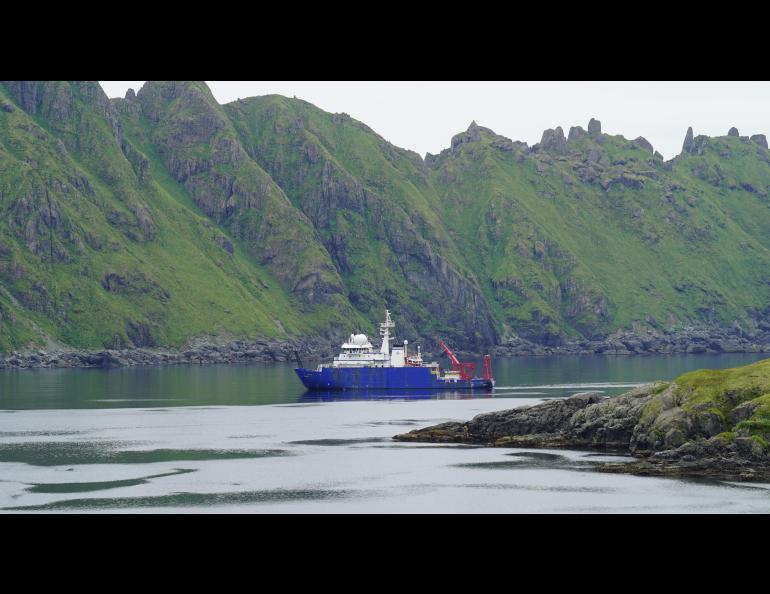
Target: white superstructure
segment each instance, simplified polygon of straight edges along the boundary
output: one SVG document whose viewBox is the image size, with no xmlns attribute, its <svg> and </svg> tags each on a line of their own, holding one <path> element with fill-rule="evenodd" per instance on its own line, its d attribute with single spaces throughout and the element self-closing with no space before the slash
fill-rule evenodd
<svg viewBox="0 0 770 594">
<path fill-rule="evenodd" d="M 342 344 L 340 354 L 335 357 L 331 366 L 336 367 L 390 367 L 423 366 L 422 358 L 419 347 L 416 355 L 409 356 L 407 351 L 408 341 L 404 340 L 402 345 L 391 345 L 392 338 L 390 332 L 395 326 L 391 318 L 390 311 L 386 310 L 385 322 L 380 323 L 380 334 L 382 338 L 381 348 L 377 352 L 365 334 L 350 334 L 348 341 Z M 319 370 L 326 366 L 321 364 Z M 427 366 L 439 365 L 435 363 Z"/>
</svg>

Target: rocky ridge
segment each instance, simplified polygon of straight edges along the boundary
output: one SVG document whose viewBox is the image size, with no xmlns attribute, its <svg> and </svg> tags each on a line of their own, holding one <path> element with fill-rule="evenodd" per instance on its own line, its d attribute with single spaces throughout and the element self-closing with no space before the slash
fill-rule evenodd
<svg viewBox="0 0 770 594">
<path fill-rule="evenodd" d="M 0 93 L 0 353 L 40 348 L 50 341 L 81 349 L 178 348 L 195 335 L 275 340 L 373 330 L 385 306 L 393 310 L 404 337 L 433 341 L 440 336 L 458 346 L 483 352 L 494 346 L 498 354 L 721 352 L 761 350 L 767 342 L 770 253 L 770 154 L 763 134 L 709 137 L 688 132 L 681 154 L 667 162 L 642 135 L 631 140 L 604 132 L 601 122 L 548 130 L 534 147 L 509 139 L 473 122 L 438 155 L 421 156 L 395 146 L 347 114 L 330 114 L 298 99 L 270 95 L 219 105 L 202 82 L 152 82 L 120 99 L 108 99 L 96 82 L 4 81 Z"/>
</svg>

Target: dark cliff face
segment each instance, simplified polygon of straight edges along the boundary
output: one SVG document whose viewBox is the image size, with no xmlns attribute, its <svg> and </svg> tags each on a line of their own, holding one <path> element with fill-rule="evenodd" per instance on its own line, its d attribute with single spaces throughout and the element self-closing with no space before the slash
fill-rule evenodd
<svg viewBox="0 0 770 594">
<path fill-rule="evenodd" d="M 353 304 L 368 317 L 376 321 L 385 307 L 391 308 L 400 319 L 400 331 L 405 336 L 434 336 L 440 332 L 473 346 L 497 342 L 497 332 L 488 305 L 473 276 L 458 269 L 449 238 L 441 224 L 419 207 L 435 200 L 426 187 L 426 172 L 420 157 L 391 146 L 369 129 L 349 118 L 327 114 L 303 102 L 269 97 L 237 102 L 225 107 L 250 154 L 283 189 L 291 200 L 310 220 L 344 280 Z"/>
<path fill-rule="evenodd" d="M 59 344 L 82 347 L 178 346 L 196 336 L 282 337 L 326 334 L 343 319 L 356 320 L 356 314 L 343 295 L 343 287 L 332 262 L 307 221 L 239 146 L 221 113 L 207 103 L 205 89 L 191 85 L 160 85 L 163 91 L 154 96 L 148 86 L 147 118 L 137 97 L 109 101 L 97 83 L 39 82 L 6 82 L 0 88 L 0 352 L 32 345 Z M 174 103 L 177 113 L 162 101 Z"/>
<path fill-rule="evenodd" d="M 118 114 L 98 83 L 57 81 L 53 82 L 6 82 L 1 88 L 19 108 L 4 109 L 2 148 L 0 152 L 0 210 L 4 213 L 0 245 L 4 261 L 0 268 L 0 280 L 12 311 L 15 328 L 7 325 L 0 330 L 0 346 L 25 344 L 19 329 L 26 326 L 26 338 L 77 333 L 85 329 L 77 323 L 80 314 L 88 311 L 94 299 L 89 296 L 103 272 L 101 259 L 110 253 L 117 254 L 127 244 L 149 244 L 157 238 L 158 226 L 146 197 L 152 193 L 141 173 L 142 155 L 124 138 Z M 127 326 L 143 316 L 116 319 L 102 311 L 104 324 L 113 326 L 111 334 L 124 332 Z M 27 311 L 38 318 L 36 323 L 28 319 Z"/>
<path fill-rule="evenodd" d="M 18 182 L 6 203 L 12 214 L 11 224 L 33 254 L 40 255 L 48 254 L 51 261 L 69 261 L 68 249 L 81 253 L 85 245 L 99 241 L 81 229 L 79 218 L 88 208 L 104 217 L 108 223 L 130 239 L 137 241 L 150 241 L 155 238 L 157 228 L 147 203 L 141 195 L 146 189 L 142 184 L 142 156 L 123 136 L 118 113 L 97 83 L 87 83 L 18 81 L 6 83 L 11 95 L 32 115 L 37 116 L 43 123 L 42 127 L 27 121 L 18 123 L 19 137 L 14 139 L 23 148 L 15 156 L 24 166 L 7 168 L 3 180 L 8 184 L 14 175 L 19 175 Z M 115 201 L 111 204 L 99 199 L 93 181 L 104 185 Z"/>
<path fill-rule="evenodd" d="M 327 253 L 317 242 L 310 221 L 289 204 L 283 192 L 242 147 L 229 120 L 204 84 L 183 82 L 155 82 L 144 85 L 137 95 L 142 114 L 153 126 L 152 141 L 174 178 L 183 185 L 206 214 L 225 226 L 237 237 L 245 242 L 259 262 L 269 267 L 291 292 L 307 305 L 321 304 L 342 307 L 346 305 L 343 285 Z"/>
<path fill-rule="evenodd" d="M 767 193 L 770 182 L 769 154 L 760 138 L 728 136 L 716 138 L 694 137 L 690 129 L 683 154 L 666 163 L 642 136 L 632 140 L 603 133 L 599 121 L 591 120 L 588 132 L 574 126 L 566 140 L 560 128 L 544 132 L 542 142 L 528 149 L 475 124 L 453 140 L 451 148 L 428 160 L 429 177 L 440 197 L 441 216 L 466 255 L 495 313 L 504 342 L 520 337 L 554 346 L 577 340 L 598 340 L 624 328 L 641 334 L 685 330 L 690 326 L 726 327 L 736 321 L 756 331 L 761 320 L 737 303 L 767 299 L 768 285 L 750 262 L 770 258 Z M 742 277 L 740 292 L 733 290 L 725 280 L 734 273 Z M 744 216 L 749 210 L 756 214 L 752 221 Z"/>
</svg>

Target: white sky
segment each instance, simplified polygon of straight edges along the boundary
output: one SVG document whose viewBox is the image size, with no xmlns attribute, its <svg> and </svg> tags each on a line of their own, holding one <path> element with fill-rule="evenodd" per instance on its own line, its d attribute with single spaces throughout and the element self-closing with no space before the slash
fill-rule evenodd
<svg viewBox="0 0 770 594">
<path fill-rule="evenodd" d="M 688 126 L 693 126 L 695 135 L 724 136 L 732 125 L 737 127 L 741 135 L 770 134 L 770 82 L 393 82 L 206 81 L 220 104 L 257 95 L 277 94 L 304 99 L 329 112 L 344 112 L 366 124 L 395 145 L 423 154 L 430 152 L 435 154 L 448 147 L 452 136 L 466 129 L 472 120 L 509 138 L 527 142 L 530 146 L 540 140 L 543 130 L 561 125 L 566 135 L 573 124 L 586 128 L 590 117 L 600 119 L 603 132 L 622 135 L 630 139 L 643 136 L 668 159 L 679 153 Z M 128 87 L 138 91 L 143 81 L 102 81 L 101 85 L 109 97 L 123 96 Z"/>
</svg>

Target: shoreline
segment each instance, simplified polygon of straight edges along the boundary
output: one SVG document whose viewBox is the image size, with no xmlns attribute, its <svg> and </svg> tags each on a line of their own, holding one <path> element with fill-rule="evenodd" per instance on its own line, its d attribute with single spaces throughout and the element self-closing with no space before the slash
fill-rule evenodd
<svg viewBox="0 0 770 594">
<path fill-rule="evenodd" d="M 732 408 L 726 416 L 714 407 L 716 401 L 697 402 L 691 406 L 684 401 L 689 388 L 673 382 L 649 382 L 619 396 L 604 396 L 596 392 L 581 392 L 568 398 L 551 400 L 538 404 L 479 414 L 468 421 L 451 421 L 395 435 L 391 439 L 401 442 L 473 444 L 487 447 L 619 452 L 632 457 L 634 461 L 606 462 L 597 466 L 596 471 L 644 476 L 695 477 L 734 481 L 769 481 L 770 477 L 770 453 L 765 439 L 750 428 L 754 425 L 744 423 L 762 406 L 760 401 L 741 400 L 737 390 L 727 394 Z M 754 370 L 759 364 L 767 367 L 767 361 L 752 365 Z M 744 398 L 755 395 L 749 389 Z"/>
<path fill-rule="evenodd" d="M 0 370 L 20 369 L 115 368 L 140 366 L 229 364 L 295 362 L 298 354 L 301 362 L 317 362 L 331 359 L 336 353 L 335 342 L 324 339 L 311 339 L 282 341 L 270 340 L 238 340 L 223 344 L 202 344 L 183 349 L 154 348 L 108 349 L 44 349 L 0 355 Z M 698 343 L 676 343 L 663 350 L 658 348 L 637 350 L 600 348 L 596 350 L 582 348 L 582 343 L 552 347 L 528 343 L 539 348 L 512 350 L 503 345 L 491 346 L 489 350 L 493 357 L 511 358 L 518 357 L 629 356 L 656 356 L 694 354 L 705 354 L 709 355 L 770 353 L 770 343 L 747 342 L 728 349 L 701 348 Z M 458 350 L 457 354 L 462 358 L 481 358 L 482 353 Z M 431 358 L 440 359 L 443 352 L 422 350 L 424 355 Z"/>
<path fill-rule="evenodd" d="M 579 354 L 614 354 L 618 355 L 691 353 L 692 354 L 715 353 L 735 353 L 770 352 L 770 325 L 762 322 L 756 329 L 745 330 L 736 324 L 727 328 L 715 327 L 686 327 L 680 330 L 670 330 L 638 332 L 632 331 L 619 331 L 607 337 L 594 340 L 581 340 L 552 345 L 540 344 L 521 338 L 512 339 L 491 348 L 491 354 L 499 356 Z"/>
<path fill-rule="evenodd" d="M 297 354 L 302 359 L 331 356 L 333 343 L 322 339 L 282 340 L 237 340 L 222 344 L 202 344 L 182 349 L 153 348 L 111 349 L 88 350 L 84 349 L 37 350 L 23 353 L 17 352 L 7 356 L 0 356 L 0 370 L 10 369 L 73 368 L 100 368 L 105 369 L 140 366 L 236 364 L 257 362 L 264 363 L 296 361 Z"/>
</svg>

